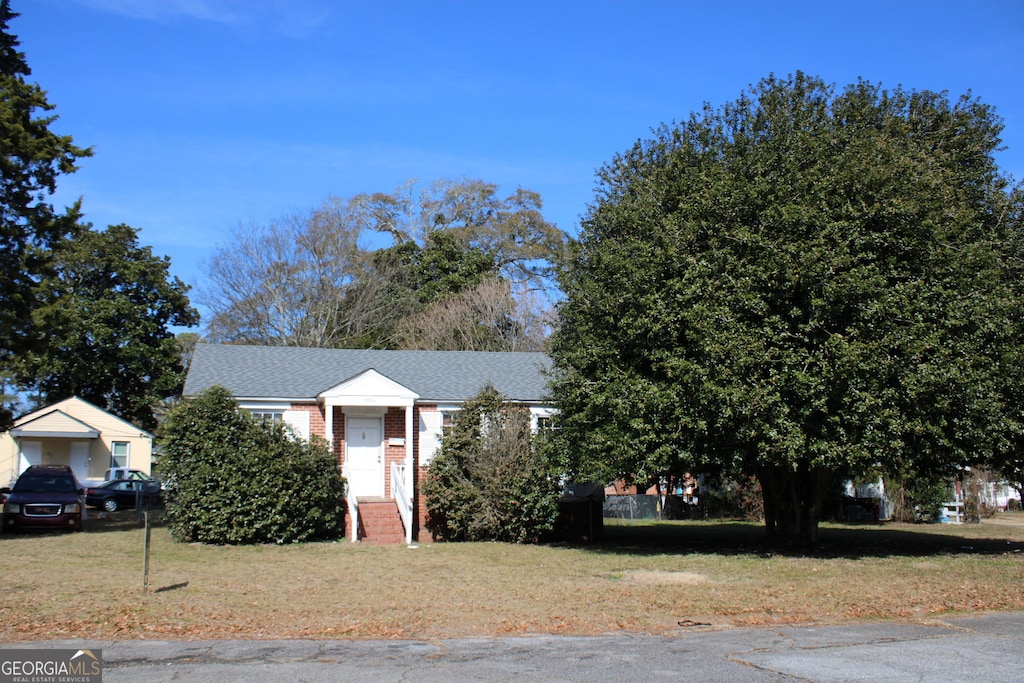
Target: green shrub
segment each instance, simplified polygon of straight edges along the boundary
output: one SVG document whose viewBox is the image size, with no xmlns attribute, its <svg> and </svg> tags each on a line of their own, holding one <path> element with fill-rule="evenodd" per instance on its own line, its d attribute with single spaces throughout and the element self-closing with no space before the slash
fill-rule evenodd
<svg viewBox="0 0 1024 683">
<path fill-rule="evenodd" d="M 321 439 L 311 443 L 296 439 L 285 425 L 254 417 L 240 409 L 226 389 L 214 386 L 196 397 L 184 400 L 172 409 L 161 427 L 162 449 L 157 466 L 165 480 L 168 527 L 178 541 L 223 544 L 287 543 L 340 537 L 344 533 L 343 510 L 343 485 L 337 462 Z"/>
<path fill-rule="evenodd" d="M 741 519 L 752 522 L 764 521 L 764 504 L 761 486 L 755 477 L 748 475 L 740 475 L 729 477 L 706 475 L 698 500 L 702 516 L 707 519 Z"/>
<path fill-rule="evenodd" d="M 533 446 L 528 410 L 505 403 L 503 397 L 489 385 L 475 398 L 466 402 L 454 418 L 451 432 L 443 437 L 441 450 L 430 464 L 423 490 L 429 517 L 426 525 L 438 538 L 455 541 L 474 541 L 537 542 L 552 531 L 558 514 L 559 486 L 551 468 Z"/>
<path fill-rule="evenodd" d="M 887 482 L 894 505 L 893 516 L 897 521 L 908 522 L 934 522 L 938 520 L 943 510 L 943 503 L 951 499 L 953 494 L 949 483 L 940 477 L 906 476 L 895 481 L 895 487 L 892 487 L 892 482 Z"/>
</svg>

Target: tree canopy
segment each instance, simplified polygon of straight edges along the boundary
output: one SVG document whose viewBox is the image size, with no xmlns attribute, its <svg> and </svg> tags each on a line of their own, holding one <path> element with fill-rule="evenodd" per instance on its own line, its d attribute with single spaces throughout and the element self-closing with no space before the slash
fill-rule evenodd
<svg viewBox="0 0 1024 683">
<path fill-rule="evenodd" d="M 91 155 L 91 150 L 75 146 L 70 136 L 57 135 L 50 128 L 57 118 L 41 87 L 25 81 L 31 72 L 8 23 L 15 17 L 7 0 L 0 0 L 0 231 L 0 367 L 6 379 L 15 377 L 17 389 L 35 392 L 42 401 L 54 401 L 75 394 L 149 430 L 155 426 L 153 410 L 157 402 L 179 392 L 183 376 L 179 350 L 170 327 L 197 325 L 198 315 L 185 296 L 189 288 L 169 274 L 169 260 L 154 257 L 148 247 L 138 246 L 136 230 L 124 224 L 99 233 L 82 223 L 79 204 L 58 213 L 49 202 L 60 176 L 75 171 L 77 159 Z M 0 427 L 10 421 L 14 401 L 6 397 L 0 409 Z"/>
<path fill-rule="evenodd" d="M 1021 387 L 1019 364 L 1007 375 L 1020 343 L 1020 198 L 993 161 L 1002 124 L 991 107 L 966 95 L 952 101 L 943 93 L 891 90 L 860 80 L 839 92 L 819 79 L 800 73 L 787 78 L 769 77 L 720 109 L 707 105 L 683 122 L 663 126 L 600 169 L 598 192 L 558 277 L 566 297 L 553 344 L 556 401 L 562 412 L 560 438 L 576 472 L 605 478 L 650 476 L 703 468 L 722 468 L 759 477 L 770 540 L 814 540 L 823 496 L 829 477 L 879 466 L 889 471 L 943 472 L 1010 453 L 1007 440 L 1020 431 L 1020 402 L 1011 400 L 1010 387 Z"/>
<path fill-rule="evenodd" d="M 560 252 L 566 239 L 564 233 L 543 218 L 541 197 L 535 192 L 521 188 L 508 197 L 500 197 L 496 185 L 477 180 L 440 179 L 428 185 L 417 198 L 414 194 L 415 184 L 410 182 L 388 194 L 381 193 L 357 195 L 351 202 L 358 226 L 365 230 L 391 234 L 396 245 L 413 242 L 422 246 L 430 244 L 433 236 L 440 232 L 455 235 L 466 248 L 478 250 L 493 258 L 495 268 L 510 282 L 540 289 L 548 287 L 554 259 Z"/>
<path fill-rule="evenodd" d="M 139 246 L 135 229 L 122 224 L 97 232 L 84 225 L 74 236 L 55 244 L 49 253 L 52 272 L 38 283 L 29 350 L 23 352 L 11 363 L 18 373 L 19 385 L 37 391 L 43 401 L 50 402 L 76 395 L 150 431 L 156 426 L 153 409 L 160 401 L 179 394 L 184 378 L 181 347 L 170 328 L 196 326 L 199 316 L 187 298 L 188 286 L 169 274 L 169 259 L 153 256 L 149 247 Z"/>
<path fill-rule="evenodd" d="M 50 203 L 58 176 L 76 171 L 76 160 L 91 155 L 91 150 L 74 145 L 71 137 L 54 133 L 51 128 L 57 117 L 50 113 L 54 108 L 39 85 L 25 81 L 31 73 L 23 53 L 18 50 L 18 40 L 9 30 L 9 22 L 18 15 L 11 11 L 9 0 L 0 0 L 0 301 L 0 362 L 25 345 L 25 331 L 29 327 L 33 292 L 37 278 L 46 271 L 48 246 L 73 231 L 78 217 L 76 207 L 58 213 Z"/>
<path fill-rule="evenodd" d="M 432 184 L 415 200 L 411 183 L 390 194 L 358 195 L 347 200 L 329 198 L 320 207 L 266 224 L 244 226 L 214 256 L 209 266 L 210 284 L 199 296 L 211 312 L 206 331 L 207 339 L 226 342 L 333 347 L 419 348 L 453 348 L 483 350 L 520 350 L 539 347 L 548 321 L 531 294 L 551 286 L 550 270 L 565 241 L 564 234 L 541 217 L 539 195 L 522 189 L 507 198 L 499 198 L 496 186 L 476 181 L 443 181 Z"/>
</svg>

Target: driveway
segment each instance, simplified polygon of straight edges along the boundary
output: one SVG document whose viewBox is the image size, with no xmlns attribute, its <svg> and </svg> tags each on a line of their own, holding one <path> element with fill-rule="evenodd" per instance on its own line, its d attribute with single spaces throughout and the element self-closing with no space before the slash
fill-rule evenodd
<svg viewBox="0 0 1024 683">
<path fill-rule="evenodd" d="M 665 636 L 619 634 L 593 637 L 548 636 L 427 641 L 210 641 L 188 642 L 150 641 L 61 641 L 33 643 L 33 647 L 102 648 L 105 683 L 150 682 L 212 683 L 301 681 L 309 683 L 416 681 L 420 683 L 458 681 L 574 681 L 603 682 L 680 681 L 863 681 L 914 682 L 1016 679 L 1024 666 L 1024 612 L 941 619 L 928 624 L 884 622 L 835 626 L 717 630 L 698 625 L 681 626 L 677 634 Z"/>
</svg>

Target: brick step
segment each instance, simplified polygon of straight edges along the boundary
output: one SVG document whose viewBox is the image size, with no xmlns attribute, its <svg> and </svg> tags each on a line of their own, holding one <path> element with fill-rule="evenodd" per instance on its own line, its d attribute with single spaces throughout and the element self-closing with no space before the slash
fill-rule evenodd
<svg viewBox="0 0 1024 683">
<path fill-rule="evenodd" d="M 360 506 L 359 513 L 360 517 L 378 519 L 391 519 L 397 516 L 397 508 L 393 505 L 391 509 L 365 509 Z"/>
<path fill-rule="evenodd" d="M 372 524 L 375 526 L 380 526 L 401 525 L 401 521 L 396 514 L 392 516 L 365 516 L 360 513 L 359 518 L 365 524 Z"/>
<path fill-rule="evenodd" d="M 361 535 L 359 541 L 371 545 L 398 545 L 405 541 L 404 530 L 395 501 L 386 501 L 359 502 L 359 515 Z"/>
<path fill-rule="evenodd" d="M 360 500 L 358 504 L 360 511 L 381 511 L 386 512 L 398 509 L 394 501 L 379 501 L 367 502 Z"/>
<path fill-rule="evenodd" d="M 361 519 L 361 524 L 367 532 L 372 531 L 379 533 L 384 533 L 391 532 L 400 533 L 403 529 L 401 523 L 391 520 L 384 521 L 382 520 L 373 520 Z"/>
</svg>

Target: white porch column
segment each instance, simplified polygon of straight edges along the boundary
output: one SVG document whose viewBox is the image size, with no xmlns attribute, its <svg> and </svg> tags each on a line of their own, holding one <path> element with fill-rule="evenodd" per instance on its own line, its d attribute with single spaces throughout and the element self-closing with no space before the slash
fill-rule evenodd
<svg viewBox="0 0 1024 683">
<path fill-rule="evenodd" d="M 325 400 L 325 438 L 332 454 L 333 454 L 334 436 L 333 419 L 334 413 L 334 404 L 329 401 L 331 400 Z"/>
<path fill-rule="evenodd" d="M 407 404 L 405 409 L 405 487 L 411 498 L 414 496 L 414 486 L 415 476 L 413 470 L 414 456 L 414 421 L 413 417 L 414 407 L 412 404 Z"/>
</svg>

